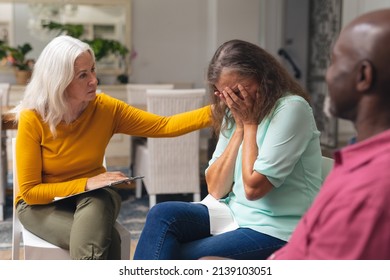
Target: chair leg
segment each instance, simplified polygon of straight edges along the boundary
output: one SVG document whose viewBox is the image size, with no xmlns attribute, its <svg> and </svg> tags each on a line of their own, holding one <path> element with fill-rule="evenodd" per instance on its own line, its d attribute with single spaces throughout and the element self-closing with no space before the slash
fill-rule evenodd
<svg viewBox="0 0 390 280">
<path fill-rule="evenodd" d="M 140 180 L 136 180 L 136 198 L 141 198 L 142 194 L 142 179 L 138 179 Z"/>
<path fill-rule="evenodd" d="M 115 223 L 115 227 L 119 233 L 121 237 L 121 259 L 124 260 L 130 260 L 131 242 L 131 235 L 129 231 L 123 226 L 117 222 Z"/>
<path fill-rule="evenodd" d="M 149 208 L 152 208 L 156 203 L 156 195 L 149 195 Z"/>
<path fill-rule="evenodd" d="M 5 207 L 2 203 L 0 206 L 0 221 L 4 221 L 5 219 L 5 213 L 4 209 Z"/>
<path fill-rule="evenodd" d="M 13 234 L 12 247 L 12 260 L 19 260 L 20 258 L 20 246 L 21 236 L 21 232 L 18 232 Z"/>
</svg>

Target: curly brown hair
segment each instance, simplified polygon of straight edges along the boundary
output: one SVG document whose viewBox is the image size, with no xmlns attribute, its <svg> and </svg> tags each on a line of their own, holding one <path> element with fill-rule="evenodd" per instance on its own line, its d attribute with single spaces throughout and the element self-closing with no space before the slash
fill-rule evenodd
<svg viewBox="0 0 390 280">
<path fill-rule="evenodd" d="M 258 109 L 259 123 L 271 112 L 274 107 L 277 100 L 287 94 L 299 95 L 309 102 L 309 96 L 299 84 L 275 58 L 269 53 L 257 45 L 241 40 L 232 40 L 224 43 L 218 48 L 210 62 L 207 74 L 207 82 L 214 107 L 212 115 L 214 132 L 218 135 L 220 131 L 223 131 L 232 127 L 234 123 L 234 119 L 229 112 L 228 108 L 218 97 L 213 94 L 215 90 L 215 85 L 219 80 L 222 70 L 227 69 L 235 72 L 242 77 L 253 79 L 257 82 L 259 86 L 260 98 L 256 99 L 256 108 Z M 225 117 L 227 122 L 222 126 L 222 122 Z"/>
</svg>

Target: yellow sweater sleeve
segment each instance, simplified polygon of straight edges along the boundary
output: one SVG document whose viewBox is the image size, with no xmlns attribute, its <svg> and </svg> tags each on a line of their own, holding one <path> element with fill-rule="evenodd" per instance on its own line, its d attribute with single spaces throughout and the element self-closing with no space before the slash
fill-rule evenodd
<svg viewBox="0 0 390 280">
<path fill-rule="evenodd" d="M 118 133 L 123 133 L 135 136 L 150 137 L 173 137 L 178 136 L 200 129 L 210 126 L 211 122 L 211 106 L 206 106 L 192 111 L 182 113 L 175 115 L 166 117 L 153 114 L 142 110 L 134 109 L 130 117 L 126 116 L 122 118 L 118 128 Z"/>
<path fill-rule="evenodd" d="M 62 123 L 57 126 L 57 137 L 53 137 L 48 126 L 35 111 L 27 110 L 23 111 L 19 119 L 17 136 L 16 153 L 18 180 L 20 189 L 15 201 L 22 199 L 29 204 L 46 204 L 52 202 L 55 197 L 61 197 L 79 193 L 85 190 L 87 179 L 106 171 L 102 164 L 105 150 L 112 136 L 117 133 L 146 137 L 173 137 L 206 127 L 211 124 L 211 110 L 209 105 L 202 108 L 168 117 L 160 116 L 134 108 L 123 102 L 104 94 L 98 94 L 97 98 L 90 103 L 79 119 L 68 125 Z"/>
<path fill-rule="evenodd" d="M 46 204 L 51 202 L 56 197 L 60 197 L 84 191 L 87 179 L 86 177 L 71 179 L 66 178 L 62 173 L 58 176 L 45 171 L 47 164 L 53 165 L 53 168 L 60 170 L 62 169 L 61 155 L 54 153 L 53 154 L 44 152 L 43 150 L 50 151 L 53 146 L 44 144 L 52 137 L 47 126 L 43 124 L 40 118 L 33 111 L 25 111 L 22 114 L 18 124 L 18 128 L 16 146 L 16 161 L 17 177 L 19 184 L 19 192 L 16 198 L 15 202 L 19 201 L 22 197 L 28 204 Z"/>
</svg>

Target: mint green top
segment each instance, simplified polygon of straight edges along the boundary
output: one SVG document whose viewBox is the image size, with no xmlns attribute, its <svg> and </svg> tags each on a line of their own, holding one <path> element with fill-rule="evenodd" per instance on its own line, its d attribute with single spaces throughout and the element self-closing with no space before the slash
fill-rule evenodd
<svg viewBox="0 0 390 280">
<path fill-rule="evenodd" d="M 239 150 L 235 165 L 233 189 L 225 200 L 240 227 L 250 228 L 283 240 L 288 241 L 299 220 L 311 204 L 319 190 L 322 183 L 321 174 L 321 152 L 319 138 L 320 134 L 316 127 L 311 107 L 302 97 L 294 95 L 288 95 L 278 101 L 274 109 L 267 118 L 263 120 L 258 127 L 257 142 L 259 153 L 253 167 L 255 171 L 266 176 L 273 186 L 272 190 L 261 199 L 250 201 L 246 199 L 242 179 L 242 145 Z M 235 129 L 235 127 L 225 132 L 225 136 L 221 133 L 213 156 L 209 163 L 209 166 L 223 153 Z"/>
</svg>

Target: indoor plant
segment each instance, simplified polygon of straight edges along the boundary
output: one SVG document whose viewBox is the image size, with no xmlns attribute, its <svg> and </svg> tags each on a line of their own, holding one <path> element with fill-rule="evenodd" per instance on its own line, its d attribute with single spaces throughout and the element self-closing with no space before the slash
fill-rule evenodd
<svg viewBox="0 0 390 280">
<path fill-rule="evenodd" d="M 0 41 L 0 60 L 5 60 L 6 65 L 14 67 L 16 80 L 18 84 L 26 84 L 31 76 L 34 60 L 32 59 L 27 59 L 26 55 L 33 49 L 29 43 L 25 43 L 16 47 L 12 47 L 8 45 L 3 41 Z"/>
<path fill-rule="evenodd" d="M 89 44 L 94 52 L 95 56 L 97 62 L 110 55 L 110 54 L 119 55 L 125 65 L 124 73 L 127 73 L 127 65 L 125 57 L 129 51 L 125 45 L 120 42 L 116 40 L 107 39 L 103 38 L 94 38 L 90 40 L 81 38 L 84 33 L 84 26 L 80 24 L 62 24 L 54 21 L 50 21 L 50 22 L 42 24 L 42 27 L 47 29 L 51 31 L 56 30 L 61 34 L 66 34 L 73 37 L 80 39 Z M 116 78 L 123 83 L 127 83 L 127 74 L 121 74 Z"/>
</svg>

